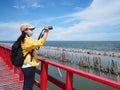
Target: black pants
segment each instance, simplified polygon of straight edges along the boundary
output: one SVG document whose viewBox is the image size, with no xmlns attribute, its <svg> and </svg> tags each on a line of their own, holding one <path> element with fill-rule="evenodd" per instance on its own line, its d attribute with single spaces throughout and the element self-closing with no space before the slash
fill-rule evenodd
<svg viewBox="0 0 120 90">
<path fill-rule="evenodd" d="M 24 76 L 24 81 L 23 90 L 33 90 L 32 87 L 33 89 L 35 75 L 35 67 L 30 67 L 26 68 L 22 68 Z"/>
</svg>

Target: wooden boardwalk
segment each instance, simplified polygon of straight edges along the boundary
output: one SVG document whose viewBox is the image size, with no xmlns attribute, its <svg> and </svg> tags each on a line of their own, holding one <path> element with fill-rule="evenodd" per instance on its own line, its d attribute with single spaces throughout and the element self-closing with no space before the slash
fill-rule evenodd
<svg viewBox="0 0 120 90">
<path fill-rule="evenodd" d="M 13 74 L 13 70 L 11 70 L 5 65 L 4 61 L 1 60 L 1 57 L 0 60 L 0 90 L 22 90 L 23 82 L 21 82 L 20 83 L 19 78 L 17 74 Z"/>
</svg>

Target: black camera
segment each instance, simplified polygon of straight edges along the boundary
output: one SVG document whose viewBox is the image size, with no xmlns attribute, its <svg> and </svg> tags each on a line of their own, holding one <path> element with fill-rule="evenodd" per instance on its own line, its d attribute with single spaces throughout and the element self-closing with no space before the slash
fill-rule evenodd
<svg viewBox="0 0 120 90">
<path fill-rule="evenodd" d="M 48 26 L 48 29 L 51 30 L 54 28 L 52 26 Z"/>
<path fill-rule="evenodd" d="M 48 26 L 48 29 L 51 30 L 54 28 L 52 26 Z M 45 31 L 45 28 L 44 29 Z"/>
</svg>

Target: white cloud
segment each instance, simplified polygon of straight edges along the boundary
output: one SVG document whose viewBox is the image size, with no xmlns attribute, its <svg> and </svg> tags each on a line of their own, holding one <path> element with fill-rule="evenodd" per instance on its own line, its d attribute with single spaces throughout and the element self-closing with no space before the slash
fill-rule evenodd
<svg viewBox="0 0 120 90">
<path fill-rule="evenodd" d="M 78 13 L 73 14 L 73 18 L 75 18 L 80 20 L 80 23 L 77 25 L 82 25 L 81 28 L 83 25 L 83 29 L 85 27 L 87 29 L 89 29 L 89 27 L 98 26 L 96 25 L 100 26 L 98 25 L 111 24 L 109 25 L 114 24 L 120 23 L 120 10 L 119 5 L 120 7 L 120 1 L 118 0 L 114 1 L 116 0 L 112 1 L 114 0 L 105 0 L 107 1 L 103 0 L 94 0 L 90 7 L 85 10 L 81 12 L 76 12 Z M 82 24 L 84 23 L 85 25 Z M 87 23 L 87 27 L 86 25 Z M 114 7 L 111 7 L 112 6 Z"/>
<path fill-rule="evenodd" d="M 118 0 L 105 0 L 107 1 L 103 0 L 94 0 L 89 7 L 84 10 L 74 13 L 67 15 L 56 17 L 42 19 L 39 21 L 38 19 L 38 22 L 43 21 L 47 21 L 45 22 L 49 21 L 50 22 L 55 20 L 57 21 L 61 20 L 63 21 L 58 23 L 67 23 L 65 24 L 72 22 L 77 21 L 75 20 L 79 21 L 78 20 L 80 21 L 76 24 L 72 26 L 67 28 L 68 29 L 76 28 L 74 30 L 78 28 L 79 29 L 86 29 L 86 30 L 90 28 L 95 26 L 95 28 L 98 24 L 98 26 L 107 24 L 111 25 L 120 24 L 120 10 L 119 5 L 120 7 L 120 1 Z M 112 6 L 114 7 L 111 7 Z"/>
<path fill-rule="evenodd" d="M 1 30 L 0 38 L 1 36 L 0 40 L 16 40 L 16 38 L 20 35 L 20 31 L 19 28 L 20 24 L 18 23 L 11 22 L 7 23 L 4 23 L 0 22 L 0 32 Z"/>
<path fill-rule="evenodd" d="M 18 0 L 20 1 L 16 0 L 15 1 L 15 5 L 12 7 L 19 9 L 32 8 L 36 8 L 43 7 L 43 5 L 41 5 L 39 0 Z"/>
<path fill-rule="evenodd" d="M 41 22 L 45 22 L 49 23 L 53 22 L 56 26 L 55 26 L 53 31 L 50 31 L 50 33 L 48 36 L 48 40 L 120 40 L 120 38 L 117 36 L 120 36 L 120 7 L 119 9 L 120 4 L 120 0 L 94 0 L 89 7 L 84 10 L 74 13 L 67 15 L 56 17 L 47 18 L 39 20 L 33 20 L 33 25 L 37 25 Z M 15 38 L 16 37 L 19 30 L 19 23 L 13 23 L 9 22 L 11 23 L 0 23 L 0 28 L 2 31 L 2 36 L 5 36 L 10 35 L 8 32 L 12 32 L 11 40 Z M 28 2 L 23 6 L 24 9 L 27 5 L 31 4 L 30 5 L 36 7 L 38 6 L 39 8 L 40 3 L 37 2 L 39 0 L 31 0 L 31 1 L 36 1 L 36 4 L 32 3 L 34 2 L 29 3 L 28 0 L 23 0 L 23 2 Z M 40 31 L 37 29 L 34 33 L 34 37 L 37 38 Z M 65 27 L 60 27 L 57 25 L 55 24 L 59 24 L 67 26 Z M 110 31 L 110 30 L 112 31 L 108 34 L 107 32 L 104 31 Z M 19 1 L 18 5 L 19 7 L 19 4 L 22 5 L 22 2 L 20 3 Z M 6 33 L 6 28 L 7 30 L 7 32 Z M 114 30 L 115 28 L 116 30 L 116 31 Z M 101 33 L 98 33 L 99 31 Z M 75 22 L 77 23 L 72 23 Z M 98 32 L 96 32 L 97 30 Z M 16 4 L 17 6 L 17 3 Z M 71 25 L 68 25 L 69 24 Z M 113 38 L 115 39 L 112 39 Z M 23 4 L 24 5 L 24 3 Z"/>
<path fill-rule="evenodd" d="M 36 3 L 34 3 L 30 6 L 37 8 L 41 7 L 41 5 L 35 2 Z"/>
<path fill-rule="evenodd" d="M 26 23 L 24 22 L 7 22 L 9 23 L 0 22 L 0 41 L 7 41 L 11 40 L 12 41 L 17 39 L 21 33 L 20 29 L 20 25 L 23 23 Z M 35 31 L 34 30 L 33 38 L 37 39 L 38 36 L 42 29 L 42 28 L 37 27 Z M 30 24 L 31 24 L 31 23 L 30 22 Z M 33 23 L 33 25 L 34 25 L 34 24 Z"/>
<path fill-rule="evenodd" d="M 3 29 L 6 30 L 4 29 L 8 30 L 8 31 L 13 29 L 14 27 L 14 29 L 18 29 L 18 25 L 20 24 L 14 22 L 4 23 L 0 22 L 0 29 L 3 30 Z"/>
<path fill-rule="evenodd" d="M 98 36 L 96 37 L 100 37 L 98 38 L 100 39 L 96 38 L 96 40 L 102 39 L 104 40 L 108 40 L 109 34 L 111 37 L 110 36 L 109 40 L 113 38 L 112 37 L 113 34 L 104 33 L 104 32 L 106 29 L 110 29 L 111 26 L 113 28 L 112 32 L 114 33 L 114 30 L 117 26 L 119 30 L 120 28 L 119 29 L 120 21 L 120 7 L 119 9 L 120 4 L 120 0 L 94 0 L 89 7 L 82 11 L 77 12 L 70 15 L 63 16 L 63 18 L 61 15 L 61 19 L 63 19 L 63 22 L 66 22 L 66 24 L 72 22 L 77 21 L 75 20 L 79 21 L 79 22 L 75 24 L 70 26 L 67 28 L 61 29 L 63 30 L 59 32 L 58 33 L 56 29 L 56 33 L 57 32 L 55 36 L 59 37 L 58 39 L 60 40 L 64 38 L 65 40 L 69 40 L 69 38 L 68 37 L 72 35 L 72 34 L 76 32 L 76 33 L 80 35 L 79 36 L 80 38 L 76 38 L 76 40 L 80 40 L 82 39 L 84 40 L 90 36 L 89 39 L 93 40 L 93 37 Z M 100 36 L 100 33 L 95 33 L 91 34 L 91 33 L 88 34 L 88 32 L 94 32 L 92 31 L 99 30 L 100 30 L 100 27 L 102 32 Z M 81 36 L 83 36 L 84 33 L 84 38 L 81 38 Z M 67 37 L 62 37 L 62 36 L 66 36 Z M 105 28 L 104 27 L 107 27 L 109 28 Z M 115 34 L 117 36 L 115 33 L 114 36 L 115 38 Z M 103 31 L 103 27 L 104 28 L 104 29 Z M 74 36 L 73 38 L 75 38 Z M 69 19 L 66 19 L 67 18 Z M 102 35 L 104 36 L 101 36 Z"/>
</svg>

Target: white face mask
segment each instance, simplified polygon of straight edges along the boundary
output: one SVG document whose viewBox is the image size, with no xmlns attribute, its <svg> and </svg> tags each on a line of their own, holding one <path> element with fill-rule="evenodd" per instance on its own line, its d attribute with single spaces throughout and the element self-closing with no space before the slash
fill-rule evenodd
<svg viewBox="0 0 120 90">
<path fill-rule="evenodd" d="M 33 35 L 33 31 L 31 30 L 29 30 L 28 33 L 29 36 L 32 36 Z"/>
</svg>

